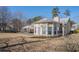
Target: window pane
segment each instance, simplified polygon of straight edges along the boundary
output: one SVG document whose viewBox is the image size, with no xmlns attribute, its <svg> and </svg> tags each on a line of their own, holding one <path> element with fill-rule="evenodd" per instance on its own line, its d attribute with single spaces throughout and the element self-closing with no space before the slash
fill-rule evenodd
<svg viewBox="0 0 79 59">
<path fill-rule="evenodd" d="M 42 26 L 42 34 L 46 34 L 46 27 L 44 26 Z"/>
<path fill-rule="evenodd" d="M 48 34 L 51 35 L 52 33 L 52 27 L 48 27 Z"/>
</svg>

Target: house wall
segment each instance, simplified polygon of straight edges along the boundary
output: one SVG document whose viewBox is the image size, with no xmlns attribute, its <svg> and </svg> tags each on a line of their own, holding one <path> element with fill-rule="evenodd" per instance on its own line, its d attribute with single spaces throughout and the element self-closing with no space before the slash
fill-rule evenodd
<svg viewBox="0 0 79 59">
<path fill-rule="evenodd" d="M 51 24 L 49 23 L 48 22 L 43 24 L 44 23 L 36 24 L 34 26 L 34 34 L 37 35 L 38 35 L 51 36 L 56 36 L 63 35 L 63 36 L 69 33 L 71 29 L 71 25 L 70 22 L 61 22 L 63 24 L 60 25 L 59 21 L 60 22 L 60 18 L 59 17 L 55 17 L 53 21 L 54 21 L 56 22 L 51 22 Z M 49 31 L 50 32 L 49 30 L 51 29 L 48 29 L 49 25 L 51 25 L 52 29 L 51 33 L 53 34 L 49 35 L 51 34 L 47 32 Z M 43 34 L 43 32 L 41 31 L 45 30 L 45 34 Z M 42 28 L 42 26 L 45 26 L 45 28 Z M 64 23 L 67 23 L 65 26 Z M 61 34 L 60 32 L 61 30 Z"/>
<path fill-rule="evenodd" d="M 60 24 L 58 23 L 54 23 L 54 36 L 58 36 L 63 34 L 59 32 L 62 31 L 62 28 Z M 61 29 L 61 30 L 60 31 L 60 29 Z"/>
<path fill-rule="evenodd" d="M 66 34 L 70 33 L 71 29 L 71 25 L 68 21 L 67 25 L 67 29 L 66 32 L 67 30 Z"/>
<path fill-rule="evenodd" d="M 63 25 L 62 29 L 63 33 L 62 34 L 63 36 L 68 34 L 69 32 L 70 34 L 71 28 L 71 24 L 69 22 L 65 25 Z"/>
<path fill-rule="evenodd" d="M 52 36 L 54 36 L 54 24 L 52 24 Z"/>
<path fill-rule="evenodd" d="M 47 34 L 47 30 L 48 30 L 47 26 L 49 25 L 46 24 L 35 24 L 34 27 L 34 35 L 42 35 L 46 36 Z M 45 33 L 45 34 L 44 35 L 44 33 Z"/>
<path fill-rule="evenodd" d="M 39 25 L 37 24 L 35 24 L 34 27 L 34 35 L 40 35 L 38 33 L 38 29 Z"/>
<path fill-rule="evenodd" d="M 56 36 L 60 35 L 59 30 L 60 24 L 56 23 L 58 24 L 54 23 L 56 24 L 35 24 L 34 27 L 34 35 L 38 35 L 47 36 Z M 48 27 L 51 27 L 51 34 L 48 34 Z M 56 34 L 53 32 L 56 31 Z M 57 27 L 56 28 L 56 29 L 53 28 Z M 44 27 L 44 28 L 43 29 L 43 27 Z M 43 32 L 44 31 L 46 32 Z"/>
</svg>

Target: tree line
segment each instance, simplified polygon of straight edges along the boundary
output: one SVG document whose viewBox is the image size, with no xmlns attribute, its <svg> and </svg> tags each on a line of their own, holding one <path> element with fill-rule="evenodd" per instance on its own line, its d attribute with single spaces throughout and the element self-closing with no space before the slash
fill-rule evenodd
<svg viewBox="0 0 79 59">
<path fill-rule="evenodd" d="M 5 29 L 9 28 L 13 30 L 14 31 L 15 31 L 19 32 L 23 26 L 29 25 L 36 21 L 41 19 L 42 17 L 41 16 L 37 16 L 33 18 L 27 19 L 25 16 L 25 20 L 23 20 L 24 18 L 22 13 L 20 12 L 15 12 L 15 14 L 14 14 L 11 12 L 10 11 L 8 7 L 6 6 L 1 6 L 0 9 L 0 32 L 4 32 L 8 30 Z M 10 31 L 10 30 L 9 29 L 9 31 Z"/>
<path fill-rule="evenodd" d="M 36 21 L 37 21 L 43 18 L 42 16 L 37 16 L 29 19 L 25 18 L 25 20 L 23 20 L 24 18 L 22 13 L 21 12 L 17 12 L 14 14 L 11 12 L 10 11 L 8 7 L 6 6 L 1 6 L 0 9 L 0 31 L 5 32 L 7 28 L 7 27 L 11 28 L 11 29 L 16 31 L 19 32 L 23 26 L 29 25 Z M 52 15 L 52 17 L 60 16 L 58 15 L 62 12 L 60 12 L 58 7 L 54 7 L 56 8 L 53 8 L 51 13 Z M 66 11 L 61 14 L 63 14 L 67 17 L 68 16 L 70 16 L 70 12 L 67 8 L 67 10 L 64 10 Z"/>
<path fill-rule="evenodd" d="M 53 18 L 60 15 L 61 14 L 63 14 L 64 17 L 69 17 L 68 23 L 69 22 L 71 23 L 71 27 L 75 22 L 71 20 L 70 15 L 71 17 L 71 13 L 69 9 L 64 10 L 64 12 L 60 12 L 60 9 L 57 7 L 56 7 L 52 9 L 52 18 Z"/>
</svg>

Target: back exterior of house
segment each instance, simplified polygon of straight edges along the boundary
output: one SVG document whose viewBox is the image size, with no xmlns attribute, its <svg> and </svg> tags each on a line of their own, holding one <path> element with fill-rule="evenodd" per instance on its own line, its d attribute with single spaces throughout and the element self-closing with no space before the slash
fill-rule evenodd
<svg viewBox="0 0 79 59">
<path fill-rule="evenodd" d="M 42 19 L 43 20 L 37 21 L 34 25 L 34 35 L 43 36 L 56 36 L 65 35 L 69 33 L 70 31 L 70 27 L 71 29 L 70 24 L 69 22 L 65 23 L 67 22 L 63 22 L 59 21 L 62 20 L 58 17 L 56 17 L 52 20 Z"/>
</svg>

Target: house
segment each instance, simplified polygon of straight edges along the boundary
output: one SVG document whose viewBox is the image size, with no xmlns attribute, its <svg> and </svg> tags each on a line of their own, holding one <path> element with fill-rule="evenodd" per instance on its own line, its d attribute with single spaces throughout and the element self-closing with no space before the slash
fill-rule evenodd
<svg viewBox="0 0 79 59">
<path fill-rule="evenodd" d="M 75 24 L 73 24 L 71 28 L 71 31 L 75 31 L 75 30 L 79 29 L 79 24 L 77 23 Z"/>
<path fill-rule="evenodd" d="M 49 20 L 45 18 L 38 21 L 34 23 L 34 35 L 41 36 L 56 36 L 65 35 L 69 33 L 70 33 L 71 25 L 70 27 L 70 22 L 68 22 L 69 18 L 61 18 L 57 16 L 58 17 L 55 17 L 51 20 Z"/>
<path fill-rule="evenodd" d="M 22 27 L 22 32 L 26 32 L 33 33 L 34 32 L 34 28 L 33 25 L 30 25 Z"/>
<path fill-rule="evenodd" d="M 12 29 L 12 25 L 11 25 L 4 23 L 0 23 L 0 29 L 1 33 L 3 31 L 10 31 Z"/>
</svg>

